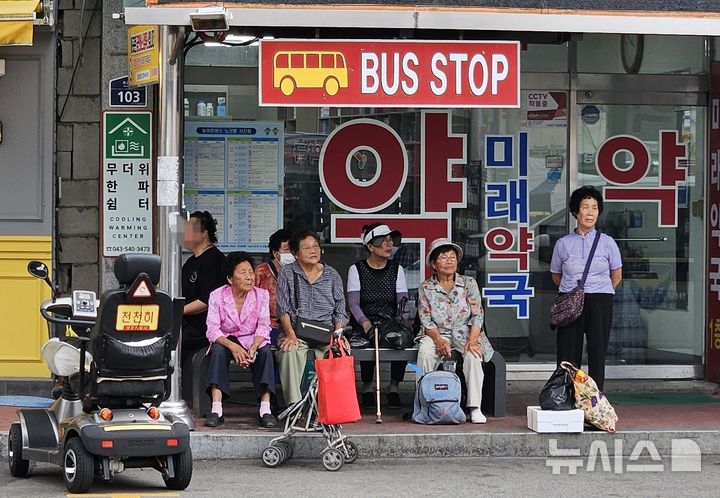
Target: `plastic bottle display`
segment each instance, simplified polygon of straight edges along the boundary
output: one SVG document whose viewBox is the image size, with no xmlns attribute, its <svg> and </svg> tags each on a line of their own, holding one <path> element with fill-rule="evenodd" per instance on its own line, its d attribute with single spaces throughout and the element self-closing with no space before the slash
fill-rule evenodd
<svg viewBox="0 0 720 498">
<path fill-rule="evenodd" d="M 206 107 L 205 116 L 214 116 L 214 108 L 212 103 L 210 102 L 206 104 Z"/>
<path fill-rule="evenodd" d="M 196 115 L 199 116 L 205 116 L 206 114 L 206 103 L 203 101 L 199 101 L 197 105 L 197 110 Z"/>
<path fill-rule="evenodd" d="M 186 98 L 184 98 L 184 116 L 189 116 L 190 114 L 190 103 L 188 99 Z"/>
<path fill-rule="evenodd" d="M 217 116 L 226 116 L 226 98 L 224 97 L 218 97 L 217 100 Z"/>
</svg>

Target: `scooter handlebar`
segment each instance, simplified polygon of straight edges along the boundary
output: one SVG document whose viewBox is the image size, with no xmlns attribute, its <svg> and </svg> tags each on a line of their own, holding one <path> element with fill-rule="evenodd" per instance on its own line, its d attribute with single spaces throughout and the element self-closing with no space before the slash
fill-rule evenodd
<svg viewBox="0 0 720 498">
<path fill-rule="evenodd" d="M 63 325 L 93 328 L 96 322 L 93 321 L 77 320 L 65 317 L 55 316 L 54 314 L 50 313 L 44 308 L 40 307 L 40 312 L 44 319 L 51 323 Z"/>
</svg>

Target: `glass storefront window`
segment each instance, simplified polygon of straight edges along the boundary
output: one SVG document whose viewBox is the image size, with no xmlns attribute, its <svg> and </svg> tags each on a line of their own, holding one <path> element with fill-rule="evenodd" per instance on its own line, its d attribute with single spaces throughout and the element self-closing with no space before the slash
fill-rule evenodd
<svg viewBox="0 0 720 498">
<path fill-rule="evenodd" d="M 453 238 L 466 252 L 460 269 L 486 287 L 488 273 L 516 272 L 515 261 L 489 261 L 483 241 L 484 234 L 494 227 L 516 228 L 498 220 L 488 220 L 485 211 L 485 184 L 517 177 L 517 170 L 489 169 L 484 166 L 486 135 L 517 135 L 520 131 L 528 133 L 528 157 L 529 226 L 534 232 L 534 251 L 530 253 L 530 284 L 536 293 L 530 300 L 530 320 L 518 319 L 513 308 L 490 308 L 485 317 L 495 346 L 509 362 L 555 363 L 555 334 L 548 328 L 548 313 L 556 292 L 549 270 L 554 243 L 575 225 L 566 208 L 571 185 L 605 185 L 595 166 L 595 153 L 606 138 L 623 133 L 635 136 L 647 145 L 653 160 L 646 182 L 658 181 L 658 130 L 677 130 L 689 149 L 689 180 L 681 188 L 678 227 L 657 229 L 657 207 L 650 203 L 607 203 L 599 226 L 617 239 L 625 262 L 624 279 L 617 293 L 608 363 L 622 365 L 657 364 L 700 364 L 703 352 L 704 280 L 702 207 L 706 126 L 705 107 L 678 105 L 631 105 L 595 104 L 589 119 L 587 103 L 572 107 L 569 89 L 568 52 L 576 46 L 579 73 L 624 73 L 619 35 L 586 35 L 576 44 L 530 45 L 523 52 L 522 108 L 516 109 L 452 109 L 453 132 L 467 135 L 466 164 L 453 166 L 455 175 L 467 177 L 467 208 L 452 210 Z M 345 278 L 349 265 L 367 255 L 361 245 L 330 243 L 330 215 L 344 212 L 323 193 L 318 173 L 319 154 L 329 134 L 339 126 L 357 118 L 379 120 L 395 130 L 405 145 L 408 161 L 408 179 L 402 193 L 381 214 L 418 214 L 420 209 L 420 109 L 370 108 L 274 108 L 257 106 L 257 47 L 223 48 L 196 47 L 189 52 L 185 74 L 186 93 L 192 117 L 198 100 L 226 97 L 226 115 L 205 120 L 280 121 L 284 126 L 284 225 L 291 230 L 312 227 L 322 237 L 325 259 Z M 706 72 L 704 37 L 645 37 L 640 73 L 660 75 L 670 73 L 701 74 Z M 412 295 L 425 276 L 418 245 L 406 244 L 395 255 L 405 269 Z M 350 172 L 359 183 L 373 178 L 378 160 L 371 149 L 359 149 L 350 162 Z M 536 99 L 554 103 L 554 114 L 533 114 Z M 622 93 L 628 102 L 628 92 L 613 83 L 610 92 Z M 575 141 L 578 156 L 570 158 L 570 146 Z M 569 137 L 570 129 L 578 129 L 575 137 Z M 628 159 L 619 153 L 618 164 Z"/>
<path fill-rule="evenodd" d="M 706 74 L 708 70 L 708 61 L 705 48 L 705 38 L 688 36 L 654 35 L 583 34 L 582 40 L 577 42 L 577 69 L 578 73 L 631 74 Z"/>
<path fill-rule="evenodd" d="M 658 228 L 658 205 L 650 202 L 605 202 L 605 209 L 599 224 L 601 229 L 617 240 L 623 259 L 623 280 L 616 291 L 613 325 L 611 332 L 608 362 L 618 364 L 700 364 L 702 359 L 703 335 L 697 332 L 703 329 L 704 318 L 703 233 L 702 203 L 705 177 L 704 156 L 705 142 L 705 109 L 691 106 L 657 106 L 597 105 L 600 119 L 593 124 L 584 123 L 579 108 L 578 146 L 579 162 L 594 165 L 598 148 L 607 138 L 621 134 L 633 136 L 645 143 L 650 153 L 651 166 L 646 176 L 637 182 L 636 186 L 657 187 L 660 163 L 658 138 L 660 130 L 677 130 L 680 140 L 688 146 L 688 181 L 679 185 L 677 227 Z M 578 175 L 578 185 L 594 185 L 601 188 L 609 184 L 593 168 Z M 619 168 L 631 167 L 632 158 L 622 151 L 614 159 Z"/>
</svg>

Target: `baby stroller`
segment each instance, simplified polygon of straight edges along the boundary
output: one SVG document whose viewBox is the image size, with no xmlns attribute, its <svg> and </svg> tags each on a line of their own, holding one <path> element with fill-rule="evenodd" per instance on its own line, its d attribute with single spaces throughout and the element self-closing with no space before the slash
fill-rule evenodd
<svg viewBox="0 0 720 498">
<path fill-rule="evenodd" d="M 358 457 L 358 447 L 343 434 L 340 425 L 328 425 L 320 423 L 318 419 L 318 382 L 312 361 L 308 361 L 302 380 L 301 390 L 304 394 L 301 400 L 291 405 L 279 415 L 278 419 L 284 422 L 284 430 L 282 435 L 271 440 L 268 446 L 263 450 L 262 459 L 265 465 L 272 468 L 277 467 L 292 457 L 295 442 L 292 437 L 299 432 L 309 433 L 320 432 L 326 443 L 325 447 L 321 452 L 322 463 L 327 471 L 336 471 L 341 469 L 345 463 L 354 463 Z M 335 336 L 341 337 L 343 331 L 338 331 Z"/>
</svg>

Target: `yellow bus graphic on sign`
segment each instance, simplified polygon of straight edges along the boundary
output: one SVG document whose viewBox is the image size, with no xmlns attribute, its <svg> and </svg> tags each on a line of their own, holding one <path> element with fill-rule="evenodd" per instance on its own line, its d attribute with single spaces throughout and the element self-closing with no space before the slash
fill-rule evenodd
<svg viewBox="0 0 720 498">
<path fill-rule="evenodd" d="M 327 95 L 332 96 L 336 95 L 340 88 L 348 88 L 348 78 L 347 67 L 344 55 L 340 52 L 334 51 L 280 51 L 275 54 L 273 62 L 273 86 L 280 89 L 285 96 L 289 96 L 298 88 L 323 88 Z"/>
</svg>

